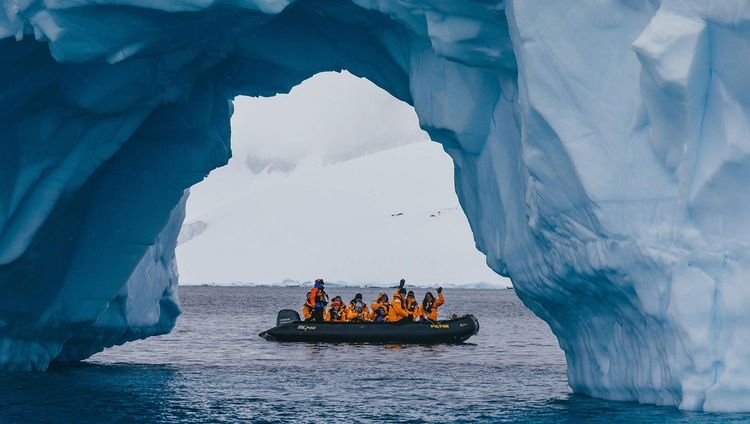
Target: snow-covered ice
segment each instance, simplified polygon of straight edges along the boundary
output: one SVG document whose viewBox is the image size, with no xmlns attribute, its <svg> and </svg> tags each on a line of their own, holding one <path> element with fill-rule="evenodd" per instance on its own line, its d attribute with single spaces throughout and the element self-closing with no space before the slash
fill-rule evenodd
<svg viewBox="0 0 750 424">
<path fill-rule="evenodd" d="M 451 189 L 452 176 L 450 160 L 436 143 L 424 141 L 406 145 L 327 166 L 303 161 L 290 173 L 262 173 L 253 175 L 246 169 L 244 181 L 234 176 L 231 194 L 207 211 L 186 221 L 184 240 L 177 248 L 181 284 L 226 283 L 277 283 L 287 279 L 307 281 L 324 271 L 326 279 L 381 286 L 393 286 L 403 276 L 412 284 L 443 285 L 494 282 L 498 289 L 510 284 L 485 266 L 484 256 L 475 249 L 466 220 Z M 208 187 L 197 186 L 195 191 L 206 191 L 210 199 L 219 180 L 208 179 Z M 244 167 L 239 156 L 235 156 L 229 166 Z"/>
<path fill-rule="evenodd" d="M 246 1 L 5 1 L 0 17 L 3 82 L 0 87 L 0 299 L 0 361 L 5 368 L 45 368 L 52 358 L 77 359 L 112 344 L 168 330 L 178 311 L 173 251 L 185 190 L 229 159 L 230 99 L 238 95 L 268 96 L 286 91 L 315 73 L 346 68 L 415 107 L 421 125 L 454 159 L 456 190 L 479 248 L 495 271 L 511 277 L 522 301 L 550 325 L 566 354 L 570 386 L 578 393 L 712 411 L 750 410 L 750 268 L 750 218 L 745 188 L 750 176 L 750 77 L 750 8 L 744 0 L 521 0 L 470 2 L 408 0 Z"/>
<path fill-rule="evenodd" d="M 290 94 L 266 98 L 236 97 L 232 119 L 232 158 L 226 166 L 214 170 L 206 180 L 191 188 L 177 254 L 180 284 L 282 284 L 283 280 L 308 281 L 321 274 L 329 281 L 346 281 L 348 285 L 391 286 L 404 276 L 411 285 L 455 287 L 470 285 L 503 288 L 511 283 L 488 268 L 484 256 L 475 248 L 470 229 L 453 189 L 453 163 L 438 144 L 429 142 L 426 134 L 419 129 L 415 110 L 367 81 L 347 73 L 321 73 L 295 87 Z"/>
</svg>

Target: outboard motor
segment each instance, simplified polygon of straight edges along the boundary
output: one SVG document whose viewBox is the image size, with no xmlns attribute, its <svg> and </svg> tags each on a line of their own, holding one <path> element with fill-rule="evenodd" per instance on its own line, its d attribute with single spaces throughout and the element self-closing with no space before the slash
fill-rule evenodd
<svg viewBox="0 0 750 424">
<path fill-rule="evenodd" d="M 279 311 L 277 317 L 277 326 L 297 321 L 301 321 L 300 315 L 294 310 L 290 309 L 284 309 Z"/>
</svg>

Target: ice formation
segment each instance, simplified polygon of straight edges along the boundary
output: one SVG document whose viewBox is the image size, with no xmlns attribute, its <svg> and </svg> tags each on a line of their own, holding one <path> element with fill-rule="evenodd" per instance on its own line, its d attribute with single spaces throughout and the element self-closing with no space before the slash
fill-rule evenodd
<svg viewBox="0 0 750 424">
<path fill-rule="evenodd" d="M 455 187 L 479 247 L 494 270 L 512 278 L 522 301 L 549 324 L 567 355 L 569 383 L 575 391 L 601 397 L 673 405 L 694 410 L 750 410 L 750 257 L 750 218 L 743 189 L 750 178 L 750 77 L 750 7 L 745 0 L 519 0 L 474 2 L 411 0 L 117 0 L 6 0 L 0 18 L 2 73 L 0 100 L 0 362 L 7 368 L 44 368 L 51 359 L 75 360 L 112 344 L 169 330 L 178 312 L 173 251 L 184 190 L 227 161 L 232 96 L 282 93 L 316 72 L 345 68 L 368 79 L 415 107 L 422 126 L 456 162 Z"/>
</svg>

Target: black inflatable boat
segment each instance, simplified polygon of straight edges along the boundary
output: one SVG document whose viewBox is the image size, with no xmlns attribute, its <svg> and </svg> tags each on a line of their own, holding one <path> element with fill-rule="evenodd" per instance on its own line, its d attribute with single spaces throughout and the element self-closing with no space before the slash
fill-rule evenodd
<svg viewBox="0 0 750 424">
<path fill-rule="evenodd" d="M 461 343 L 478 333 L 479 327 L 478 320 L 472 315 L 467 315 L 447 321 L 431 322 L 396 323 L 330 322 L 314 322 L 302 321 L 296 311 L 287 309 L 279 312 L 277 320 L 277 326 L 258 335 L 268 340 L 298 342 L 325 342 L 399 344 L 451 344 Z"/>
</svg>

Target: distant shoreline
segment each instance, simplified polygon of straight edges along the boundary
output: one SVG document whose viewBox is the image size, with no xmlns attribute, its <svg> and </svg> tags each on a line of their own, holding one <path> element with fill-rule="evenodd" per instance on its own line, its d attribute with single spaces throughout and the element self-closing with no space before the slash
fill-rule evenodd
<svg viewBox="0 0 750 424">
<path fill-rule="evenodd" d="M 243 283 L 237 282 L 235 283 L 180 283 L 180 287 L 247 287 L 270 288 L 283 288 L 310 287 L 314 286 L 312 282 L 253 283 Z M 481 282 L 476 283 L 456 284 L 455 283 L 425 284 L 407 284 L 406 287 L 411 288 L 426 289 L 440 287 L 448 289 L 478 289 L 505 290 L 514 288 L 500 284 Z M 380 289 L 397 288 L 398 284 L 361 283 L 333 282 L 326 282 L 327 288 L 364 288 Z"/>
</svg>

